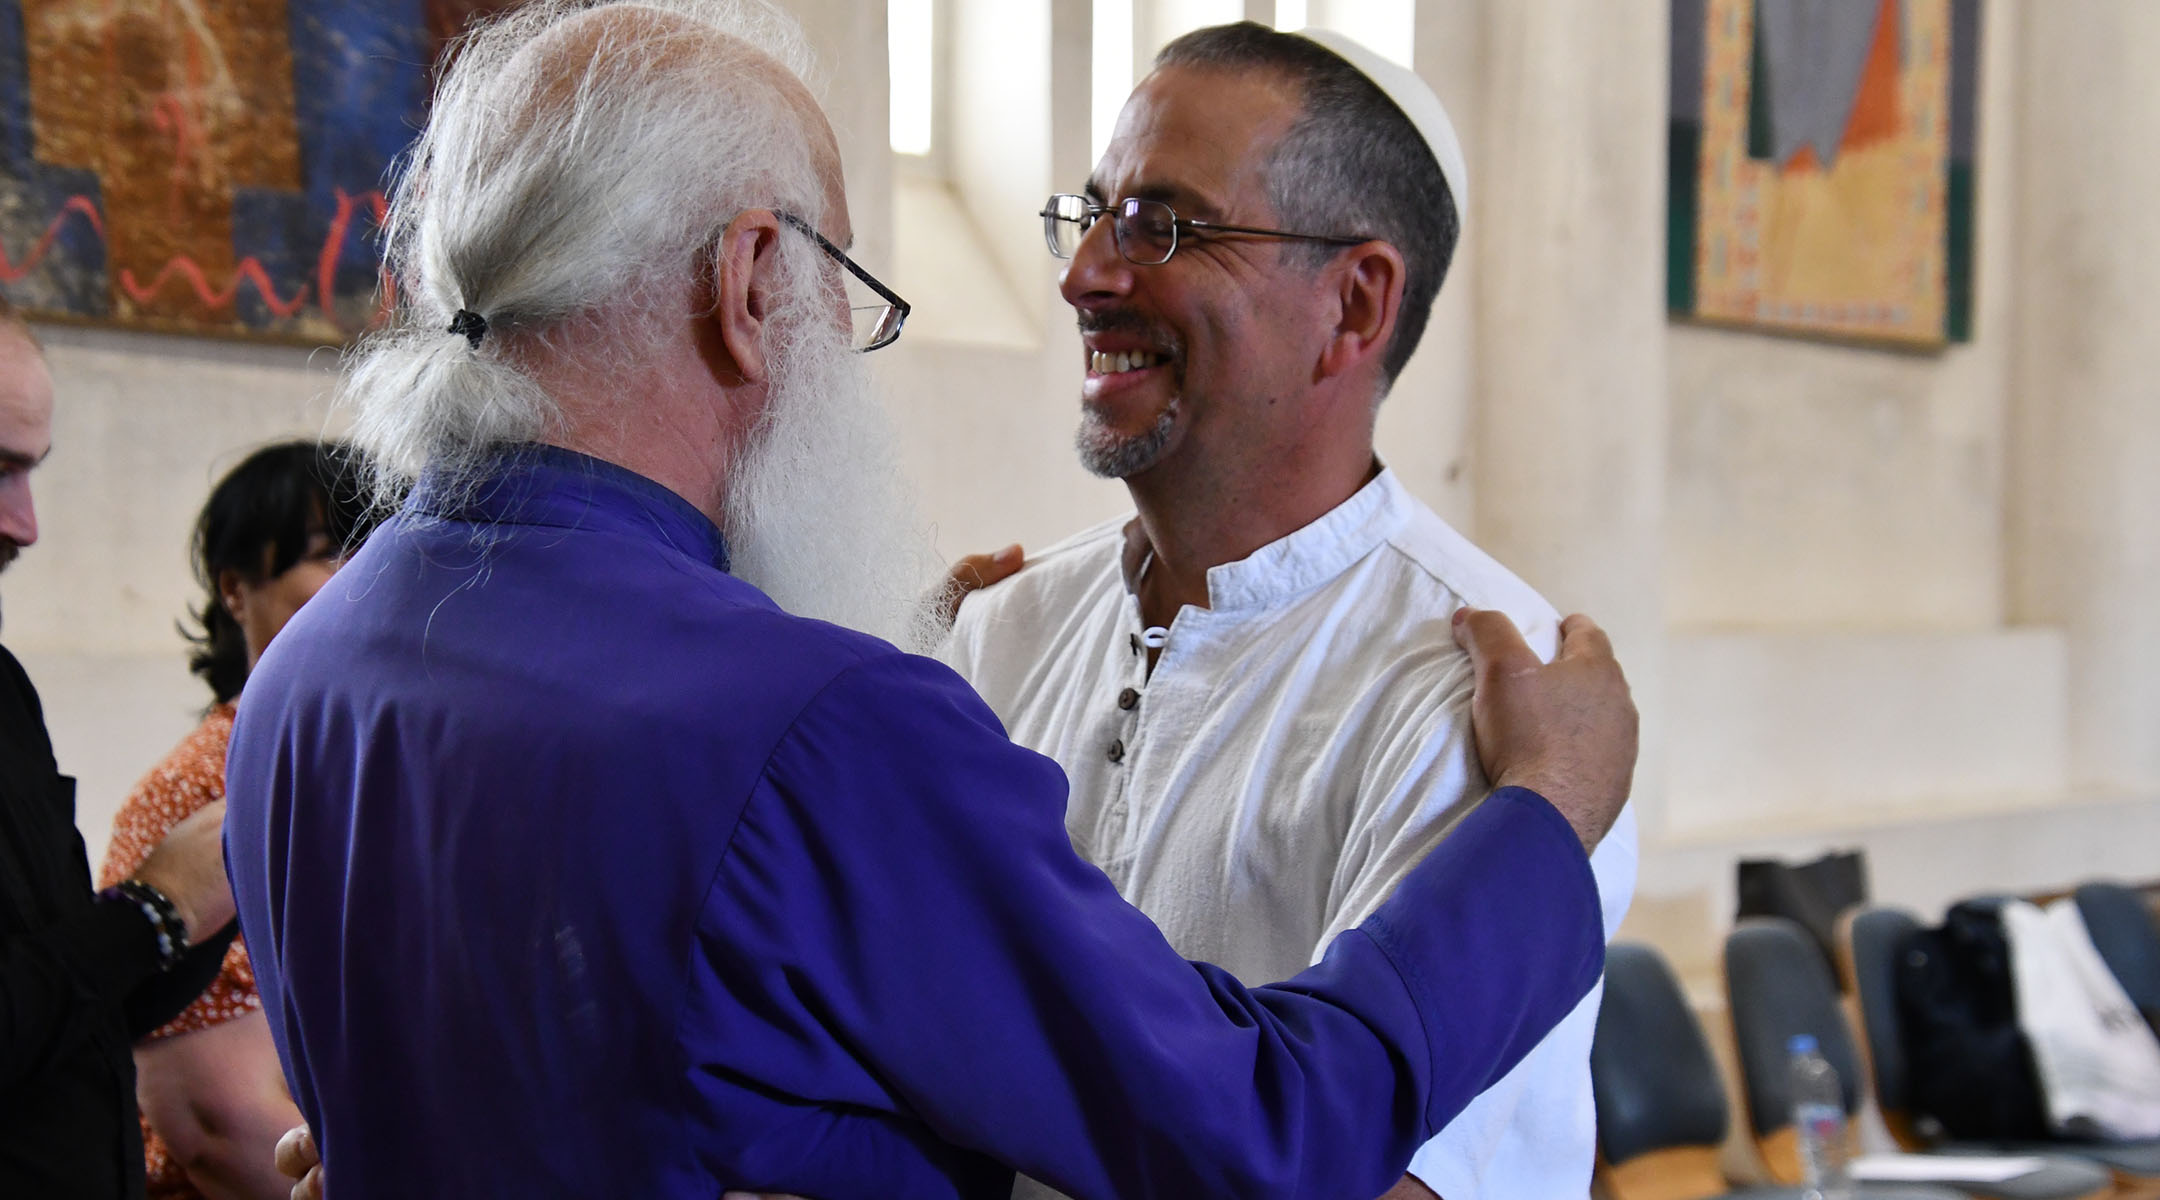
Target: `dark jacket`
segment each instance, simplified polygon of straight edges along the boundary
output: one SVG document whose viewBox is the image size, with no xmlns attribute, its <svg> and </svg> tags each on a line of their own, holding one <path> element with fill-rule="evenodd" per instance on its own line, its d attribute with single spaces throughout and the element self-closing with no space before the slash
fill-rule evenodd
<svg viewBox="0 0 2160 1200">
<path fill-rule="evenodd" d="M 176 1014 L 214 978 L 231 932 L 198 946 L 171 973 L 158 973 L 156 944 L 148 921 L 133 904 L 95 900 L 85 848 L 74 822 L 74 780 L 58 771 L 36 691 L 13 656 L 0 647 L 0 1197 L 141 1197 L 145 1184 L 130 1043 Z"/>
</svg>

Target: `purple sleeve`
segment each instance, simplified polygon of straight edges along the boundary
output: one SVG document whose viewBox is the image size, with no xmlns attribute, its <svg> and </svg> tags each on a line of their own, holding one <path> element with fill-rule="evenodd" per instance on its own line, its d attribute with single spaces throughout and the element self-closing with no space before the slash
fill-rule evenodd
<svg viewBox="0 0 2160 1200">
<path fill-rule="evenodd" d="M 1463 822 L 1364 925 L 1338 938 L 1322 962 L 1287 983 L 1248 989 L 1221 969 L 1179 958 L 1152 923 L 1072 851 L 1063 828 L 1065 781 L 1055 763 L 1009 743 L 987 708 L 952 673 L 926 660 L 892 657 L 850 668 L 809 707 L 777 750 L 743 817 L 706 907 L 701 934 L 713 976 L 766 1023 L 754 1038 L 729 1037 L 730 1055 L 748 1041 L 778 1047 L 755 1072 L 923 1123 L 936 1137 L 996 1159 L 1078 1197 L 1200 1195 L 1378 1195 L 1397 1180 L 1418 1145 L 1531 1048 L 1586 993 L 1603 965 L 1596 886 L 1575 835 L 1534 793 L 1500 793 Z"/>
</svg>

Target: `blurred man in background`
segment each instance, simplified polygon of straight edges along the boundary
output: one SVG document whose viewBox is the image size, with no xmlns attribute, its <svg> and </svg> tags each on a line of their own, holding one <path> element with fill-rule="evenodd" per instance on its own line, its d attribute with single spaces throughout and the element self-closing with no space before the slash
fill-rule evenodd
<svg viewBox="0 0 2160 1200">
<path fill-rule="evenodd" d="M 233 909 L 220 853 L 221 803 L 177 825 L 129 878 L 94 894 L 84 844 L 75 826 L 74 779 L 59 773 L 36 690 L 12 654 L 0 647 L 0 1196 L 109 1199 L 144 1195 L 144 1164 L 130 1042 L 178 1013 L 212 980 L 233 934 Z M 17 312 L 0 299 L 0 571 L 39 537 L 30 477 L 52 449 L 53 386 L 41 349 Z"/>
</svg>

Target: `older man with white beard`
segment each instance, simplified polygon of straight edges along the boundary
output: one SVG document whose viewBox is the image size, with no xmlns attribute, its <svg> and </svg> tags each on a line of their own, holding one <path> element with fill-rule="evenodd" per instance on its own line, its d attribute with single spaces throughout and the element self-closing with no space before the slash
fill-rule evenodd
<svg viewBox="0 0 2160 1200">
<path fill-rule="evenodd" d="M 899 308 L 848 329 L 849 223 L 833 135 L 805 88 L 794 36 L 766 9 L 688 0 L 536 5 L 476 35 L 455 60 L 392 203 L 392 252 L 406 319 L 363 350 L 349 380 L 358 436 L 414 486 L 410 499 L 269 647 L 241 701 L 228 762 L 228 863 L 276 1042 L 335 1195 L 712 1196 L 726 1188 L 820 1196 L 1001 1197 L 1017 1167 L 1079 1196 L 1359 1196 L 1380 1192 L 1422 1138 L 1509 1066 L 1592 985 L 1603 957 L 1587 855 L 1620 806 L 1634 745 L 1624 686 L 1594 633 L 1550 676 L 1501 635 L 1490 658 L 1509 784 L 1379 910 L 1288 986 L 1251 988 L 1177 954 L 1066 841 L 1057 766 L 1015 746 L 950 670 L 820 616 L 905 635 L 909 538 L 880 524 L 893 474 L 851 355 L 896 333 Z M 1555 698 L 1603 735 L 1549 744 L 1535 715 Z M 1563 674 L 1589 690 L 1540 690 Z"/>
</svg>

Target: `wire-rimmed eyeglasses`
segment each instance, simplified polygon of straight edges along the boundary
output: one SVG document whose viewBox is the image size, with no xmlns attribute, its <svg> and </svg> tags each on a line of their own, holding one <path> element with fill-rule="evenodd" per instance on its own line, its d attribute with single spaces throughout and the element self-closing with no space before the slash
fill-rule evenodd
<svg viewBox="0 0 2160 1200">
<path fill-rule="evenodd" d="M 802 218 L 786 211 L 775 209 L 774 213 L 780 220 L 812 238 L 821 249 L 879 297 L 883 303 L 863 305 L 851 304 L 852 346 L 857 353 L 866 353 L 888 346 L 898 338 L 910 310 L 910 305 L 896 293 L 878 280 Z"/>
<path fill-rule="evenodd" d="M 1365 237 L 1303 233 L 1226 224 L 1179 217 L 1169 205 L 1160 201 L 1128 197 L 1112 205 L 1099 204 L 1084 196 L 1072 194 L 1052 194 L 1041 213 L 1048 250 L 1058 259 L 1070 259 L 1099 218 L 1110 215 L 1116 244 L 1123 258 L 1137 265 L 1157 265 L 1168 261 L 1178 248 L 1181 234 L 1201 236 L 1230 234 L 1351 245 L 1373 240 Z"/>
</svg>

